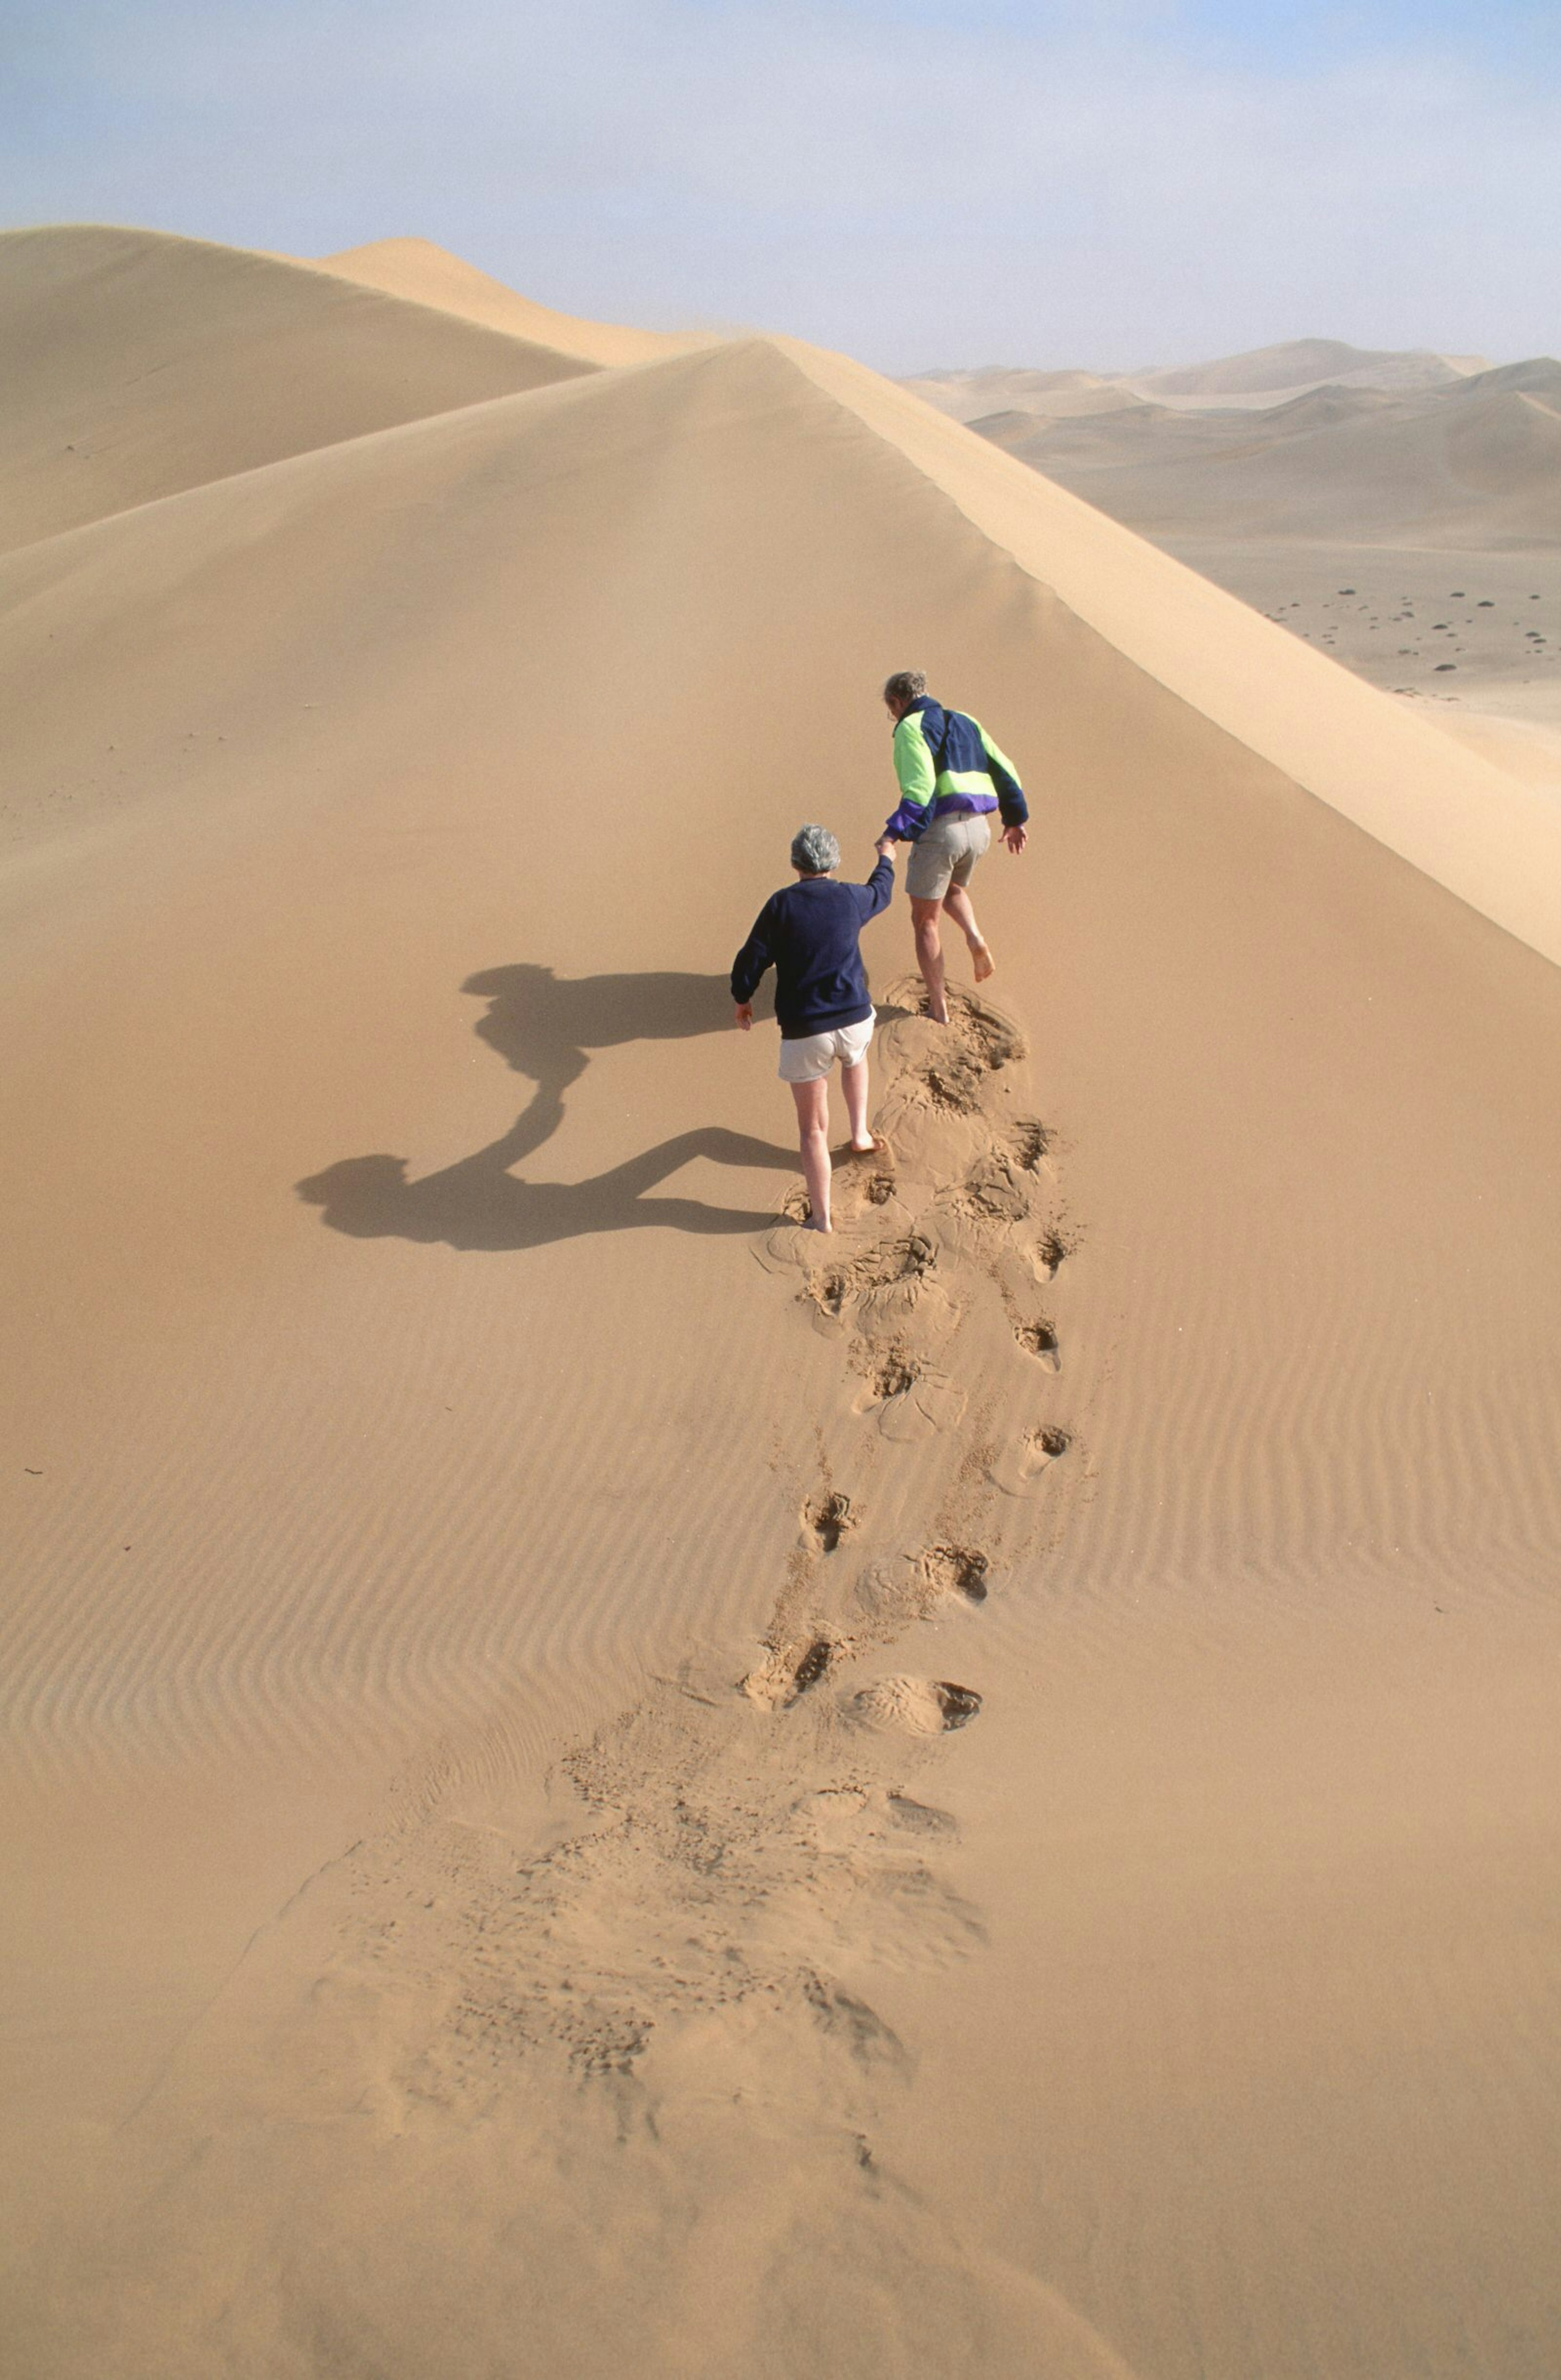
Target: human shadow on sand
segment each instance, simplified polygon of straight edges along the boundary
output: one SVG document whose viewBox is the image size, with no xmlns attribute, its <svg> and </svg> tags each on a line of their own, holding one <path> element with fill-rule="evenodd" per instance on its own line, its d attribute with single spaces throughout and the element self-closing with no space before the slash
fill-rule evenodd
<svg viewBox="0 0 1561 2380">
<path fill-rule="evenodd" d="M 561 980 L 540 965 L 519 964 L 474 974 L 462 988 L 490 1003 L 475 1030 L 515 1069 L 538 1084 L 533 1099 L 506 1135 L 438 1172 L 409 1181 L 406 1160 L 383 1153 L 344 1160 L 295 1185 L 299 1198 L 321 1208 L 324 1224 L 351 1237 L 392 1236 L 472 1251 L 518 1251 L 591 1233 L 658 1226 L 707 1234 L 752 1232 L 774 1219 L 775 1208 L 744 1209 L 647 1194 L 692 1160 L 795 1172 L 796 1153 L 718 1126 L 684 1132 L 599 1175 L 575 1184 L 527 1181 L 509 1170 L 541 1148 L 563 1120 L 563 1094 L 587 1068 L 589 1051 L 641 1039 L 684 1038 L 731 1028 L 730 993 L 724 978 L 674 973 L 627 974 Z"/>
<path fill-rule="evenodd" d="M 796 1169 L 795 1153 L 723 1128 L 708 1127 L 684 1132 L 607 1172 L 575 1184 L 526 1181 L 507 1170 L 534 1147 L 529 1109 L 502 1139 L 439 1172 L 410 1182 L 405 1160 L 382 1153 L 342 1160 L 295 1185 L 301 1199 L 321 1208 L 323 1223 L 352 1237 L 393 1236 L 473 1251 L 520 1251 L 583 1235 L 654 1226 L 708 1235 L 749 1233 L 776 1220 L 775 1204 L 757 1210 L 712 1206 L 685 1196 L 652 1197 L 647 1194 L 695 1159 L 766 1170 Z"/>
<path fill-rule="evenodd" d="M 475 1025 L 476 1033 L 514 1070 L 535 1082 L 538 1087 L 526 1114 L 531 1137 L 527 1148 L 516 1148 L 509 1162 L 542 1146 L 563 1120 L 565 1093 L 589 1065 L 589 1052 L 637 1041 L 687 1038 L 732 1029 L 732 1000 L 727 978 L 670 971 L 558 978 L 550 967 L 531 963 L 517 963 L 478 972 L 466 979 L 461 990 L 489 1002 L 488 1013 Z"/>
</svg>

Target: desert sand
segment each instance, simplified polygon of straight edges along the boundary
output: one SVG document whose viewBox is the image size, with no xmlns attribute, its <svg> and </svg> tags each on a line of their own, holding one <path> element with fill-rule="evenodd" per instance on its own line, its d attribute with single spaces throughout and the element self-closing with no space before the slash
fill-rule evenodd
<svg viewBox="0 0 1561 2380">
<path fill-rule="evenodd" d="M 29 2380 L 457 2380 L 499 2375 L 1135 2375 L 1135 2380 L 1540 2380 L 1556 2368 L 1555 1635 L 1561 812 L 1552 795 L 902 389 L 788 340 L 628 346 L 403 243 L 318 266 L 91 227 L 0 240 L 17 536 L 0 561 L 7 743 L 0 866 L 6 1195 L 6 2332 Z M 827 820 L 860 875 L 892 795 L 879 683 L 910 664 L 995 729 L 1031 792 L 1032 849 L 977 880 L 998 974 L 941 1032 L 918 1014 L 903 897 L 870 929 L 879 1162 L 841 1171 L 840 1232 L 807 1235 L 772 1031 L 732 1032 L 725 971 L 804 815 Z"/>
<path fill-rule="evenodd" d="M 1447 355 L 1423 350 L 1366 350 L 1332 339 L 1304 339 L 1191 365 L 1139 369 L 1123 372 L 1000 367 L 941 369 L 914 376 L 903 383 L 957 419 L 974 423 L 1006 407 L 1041 416 L 1134 408 L 1224 413 L 1245 411 L 1269 411 L 1317 392 L 1361 391 L 1375 395 L 1451 389 L 1492 370 L 1488 358 Z"/>
<path fill-rule="evenodd" d="M 1457 738 L 1526 781 L 1561 789 L 1561 364 L 1546 357 L 1494 367 L 1480 358 L 1360 349 L 1314 339 L 1189 368 L 1121 375 L 1005 368 L 930 373 L 904 384 L 1385 689 L 1437 707 L 1441 724 Z"/>
<path fill-rule="evenodd" d="M 594 366 L 622 366 L 685 351 L 708 343 L 697 337 L 598 322 L 558 312 L 522 296 L 429 241 L 393 237 L 322 259 L 320 269 L 401 298 L 444 310 Z"/>
</svg>

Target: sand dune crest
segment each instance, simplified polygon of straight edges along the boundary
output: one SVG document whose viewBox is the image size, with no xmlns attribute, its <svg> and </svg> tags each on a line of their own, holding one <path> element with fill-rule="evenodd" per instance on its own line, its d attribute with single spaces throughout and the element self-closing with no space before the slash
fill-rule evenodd
<svg viewBox="0 0 1561 2380">
<path fill-rule="evenodd" d="M 707 343 L 697 336 L 649 332 L 565 315 L 525 298 L 433 244 L 417 238 L 381 240 L 319 260 L 329 272 L 425 306 L 434 307 L 595 366 L 614 367 L 647 361 Z"/>
<path fill-rule="evenodd" d="M 569 376 L 587 368 L 582 359 L 270 257 L 160 234 L 88 225 L 0 234 L 0 334 L 14 362 L 0 411 L 6 447 L 0 468 L 0 546 L 9 549 L 192 486 L 392 424 Z"/>
</svg>

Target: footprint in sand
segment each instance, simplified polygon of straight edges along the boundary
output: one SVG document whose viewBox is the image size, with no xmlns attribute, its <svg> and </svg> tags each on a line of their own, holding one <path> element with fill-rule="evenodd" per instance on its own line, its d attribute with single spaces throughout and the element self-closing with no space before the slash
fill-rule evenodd
<svg viewBox="0 0 1561 2380">
<path fill-rule="evenodd" d="M 1031 1260 L 1038 1280 L 1050 1281 L 1055 1279 L 1062 1265 L 1071 1252 L 1071 1245 L 1055 1226 L 1047 1230 L 1031 1253 Z"/>
<path fill-rule="evenodd" d="M 842 1258 L 826 1257 L 822 1263 L 810 1267 L 801 1295 L 829 1322 L 839 1322 L 853 1303 L 883 1289 L 899 1293 L 898 1303 L 907 1313 L 915 1304 L 924 1280 L 935 1264 L 936 1252 L 926 1236 L 912 1232 L 883 1240 L 857 1255 Z"/>
<path fill-rule="evenodd" d="M 892 1676 L 877 1680 L 852 1696 L 850 1708 L 865 1724 L 912 1735 L 929 1736 L 964 1726 L 978 1714 L 983 1697 L 975 1691 L 957 1684 L 906 1676 Z"/>
<path fill-rule="evenodd" d="M 1015 1160 L 991 1150 L 969 1170 L 962 1185 L 950 1196 L 953 1210 L 983 1222 L 1010 1228 L 1025 1220 L 1034 1210 L 1035 1183 L 1027 1169 L 1022 1168 Z"/>
<path fill-rule="evenodd" d="M 957 1593 L 972 1603 L 985 1602 L 988 1590 L 989 1558 L 977 1548 L 956 1545 L 942 1545 L 929 1549 L 923 1557 L 923 1568 L 933 1587 L 940 1593 Z"/>
<path fill-rule="evenodd" d="M 854 1525 L 850 1498 L 838 1490 L 822 1491 L 807 1507 L 805 1513 L 805 1524 L 824 1553 L 832 1553 L 837 1549 L 843 1535 Z"/>
<path fill-rule="evenodd" d="M 959 1835 L 959 1825 L 950 1814 L 891 1789 L 845 1784 L 823 1788 L 801 1796 L 794 1806 L 797 1816 L 812 1827 L 820 1841 L 829 1848 L 849 1848 L 900 1833 L 925 1839 L 945 1839 Z"/>
<path fill-rule="evenodd" d="M 1015 1326 L 1014 1335 L 1018 1344 L 1047 1369 L 1056 1374 L 1061 1367 L 1059 1342 L 1054 1326 L 1044 1318 Z"/>
<path fill-rule="evenodd" d="M 794 1646 L 771 1650 L 763 1661 L 741 1682 L 742 1691 L 751 1700 L 770 1710 L 786 1710 L 823 1679 L 839 1659 L 849 1655 L 852 1646 L 822 1633 L 812 1638 L 799 1653 Z"/>
<path fill-rule="evenodd" d="M 875 1414 L 880 1432 L 894 1442 L 914 1442 L 956 1427 L 967 1403 L 966 1392 L 946 1375 L 924 1365 L 920 1358 L 898 1342 L 865 1352 L 865 1374 L 853 1409 L 861 1415 Z"/>
<path fill-rule="evenodd" d="M 1027 1431 L 1004 1450 L 991 1465 L 988 1474 L 994 1485 L 1009 1496 L 1024 1497 L 1036 1492 L 1049 1468 L 1068 1452 L 1072 1441 L 1069 1431 L 1055 1425 L 1047 1425 Z"/>
<path fill-rule="evenodd" d="M 935 1051 L 926 1061 L 920 1076 L 936 1108 L 961 1115 L 974 1114 L 979 1107 L 986 1069 L 973 1050 L 957 1043 Z"/>
<path fill-rule="evenodd" d="M 864 1393 L 865 1403 L 881 1402 L 885 1404 L 910 1393 L 919 1378 L 919 1367 L 914 1358 L 902 1347 L 891 1345 L 872 1358 Z"/>
<path fill-rule="evenodd" d="M 916 1555 L 900 1554 L 881 1558 L 867 1566 L 854 1582 L 853 1601 L 872 1633 L 881 1641 L 886 1634 L 896 1634 L 911 1622 L 930 1617 L 952 1596 L 976 1605 L 986 1599 L 991 1559 L 980 1548 L 962 1544 L 943 1542 Z"/>
<path fill-rule="evenodd" d="M 1025 1171 L 1035 1172 L 1051 1169 L 1046 1164 L 1054 1136 L 1047 1125 L 1035 1119 L 1021 1119 L 1014 1128 L 1012 1151 L 1015 1161 Z"/>
<path fill-rule="evenodd" d="M 855 1578 L 852 1593 L 853 1615 L 859 1617 L 871 1641 L 890 1641 L 913 1622 L 930 1616 L 939 1599 L 939 1592 L 919 1558 L 903 1553 L 881 1556 L 865 1566 Z"/>
</svg>

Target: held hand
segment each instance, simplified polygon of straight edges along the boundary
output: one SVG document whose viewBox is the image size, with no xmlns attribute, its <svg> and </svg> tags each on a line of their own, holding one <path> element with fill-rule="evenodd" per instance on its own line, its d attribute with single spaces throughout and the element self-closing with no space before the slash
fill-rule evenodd
<svg viewBox="0 0 1561 2380">
<path fill-rule="evenodd" d="M 897 839 L 885 834 L 879 837 L 874 847 L 877 854 L 881 857 L 893 858 Z"/>
<path fill-rule="evenodd" d="M 1010 854 L 1017 856 L 1024 850 L 1027 841 L 1027 827 L 1022 823 L 1006 827 L 1002 838 Z"/>
<path fill-rule="evenodd" d="M 751 1029 L 753 1019 L 752 1002 L 735 1004 L 734 1020 L 737 1029 L 746 1032 Z"/>
</svg>

